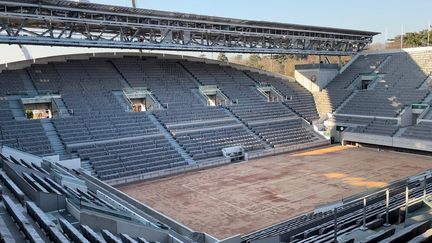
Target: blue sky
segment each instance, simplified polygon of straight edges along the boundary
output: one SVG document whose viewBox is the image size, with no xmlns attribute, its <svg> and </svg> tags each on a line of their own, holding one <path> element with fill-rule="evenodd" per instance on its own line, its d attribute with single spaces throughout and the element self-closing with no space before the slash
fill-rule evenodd
<svg viewBox="0 0 432 243">
<path fill-rule="evenodd" d="M 256 20 L 261 20 L 311 25 L 367 30 L 380 32 L 383 34 L 375 38 L 376 42 L 384 42 L 386 33 L 389 39 L 401 33 L 401 27 L 403 24 L 403 30 L 409 32 L 427 28 L 428 24 L 432 22 L 432 0 L 365 0 L 361 1 L 343 0 L 230 0 L 137 0 L 138 7 L 144 8 L 210 15 Z M 131 0 L 90 0 L 91 2 L 96 3 L 127 6 L 131 6 Z"/>
</svg>

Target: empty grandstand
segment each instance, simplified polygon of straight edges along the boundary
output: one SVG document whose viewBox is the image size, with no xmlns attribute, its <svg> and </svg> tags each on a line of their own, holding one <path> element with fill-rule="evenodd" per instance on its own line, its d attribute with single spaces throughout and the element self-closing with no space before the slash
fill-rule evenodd
<svg viewBox="0 0 432 243">
<path fill-rule="evenodd" d="M 327 143 L 324 138 L 314 131 L 310 123 L 317 116 L 311 94 L 298 84 L 259 73 L 261 82 L 268 76 L 269 84 L 275 84 L 274 90 L 280 87 L 283 98 L 279 100 L 270 100 L 259 88 L 260 83 L 249 76 L 253 72 L 241 70 L 225 65 L 151 56 L 126 56 L 118 58 L 91 58 L 87 60 L 72 60 L 31 65 L 25 68 L 0 74 L 2 80 L 14 80 L 18 90 L 7 90 L 2 101 L 3 109 L 10 114 L 2 116 L 2 143 L 25 151 L 47 156 L 58 153 L 62 159 L 79 157 L 86 168 L 104 181 L 136 177 L 146 173 L 200 163 L 207 160 L 224 162 L 223 148 L 242 146 L 250 158 L 271 151 L 295 149 Z M 227 98 L 225 104 L 211 105 L 208 101 L 209 97 L 200 93 L 200 87 L 213 86 Z M 35 115 L 41 108 L 25 107 L 24 102 L 33 102 L 34 106 L 49 104 L 45 109 L 53 116 L 49 119 L 40 119 Z M 44 141 L 33 148 L 24 141 L 23 135 L 27 137 L 38 136 Z M 306 99 L 308 101 L 307 113 L 302 113 L 298 106 Z M 143 108 L 136 111 L 133 106 L 139 101 Z M 268 132 L 269 128 L 279 134 L 275 136 Z M 139 99 L 139 93 L 146 94 Z"/>
<path fill-rule="evenodd" d="M 432 150 L 432 48 L 366 51 L 376 32 L 254 21 L 94 4 L 80 1 L 28 0 L 0 1 L 0 44 L 19 44 L 27 60 L 0 65 L 0 226 L 0 237 L 3 242 L 158 242 L 239 243 L 302 242 L 428 242 L 432 239 L 430 154 Z M 183 55 L 180 51 L 318 55 L 322 63 L 298 65 L 293 78 L 246 66 Z M 122 51 L 102 50 L 80 54 L 56 54 L 41 58 L 33 57 L 24 51 L 26 44 L 77 47 L 122 48 Z M 353 56 L 346 65 L 331 63 L 323 56 Z"/>
</svg>

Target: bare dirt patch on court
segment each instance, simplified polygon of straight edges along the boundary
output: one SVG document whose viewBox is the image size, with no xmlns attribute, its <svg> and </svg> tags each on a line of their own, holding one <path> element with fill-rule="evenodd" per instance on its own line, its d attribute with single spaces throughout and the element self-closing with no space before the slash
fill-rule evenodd
<svg viewBox="0 0 432 243">
<path fill-rule="evenodd" d="M 246 234 L 306 212 L 312 210 L 317 206 L 336 201 L 372 188 L 381 187 L 392 181 L 419 173 L 432 167 L 432 158 L 428 157 L 362 148 L 342 147 L 336 146 L 292 154 L 286 154 L 254 160 L 247 162 L 187 173 L 167 178 L 121 186 L 119 189 L 142 202 L 197 231 L 206 232 L 220 239 L 237 234 Z"/>
</svg>

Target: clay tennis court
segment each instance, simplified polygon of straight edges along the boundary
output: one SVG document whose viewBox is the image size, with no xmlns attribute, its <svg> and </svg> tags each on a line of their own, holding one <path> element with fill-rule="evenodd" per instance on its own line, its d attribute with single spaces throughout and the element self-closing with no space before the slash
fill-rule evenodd
<svg viewBox="0 0 432 243">
<path fill-rule="evenodd" d="M 298 153 L 275 156 L 199 171 L 187 173 L 167 178 L 121 186 L 120 190 L 197 231 L 207 232 L 216 237 L 222 239 L 237 234 L 244 234 L 252 232 L 314 209 L 317 206 L 336 201 L 368 189 L 385 186 L 389 182 L 421 172 L 432 167 L 432 161 L 430 157 L 392 152 L 380 151 L 374 149 L 347 147 L 329 147 Z"/>
</svg>

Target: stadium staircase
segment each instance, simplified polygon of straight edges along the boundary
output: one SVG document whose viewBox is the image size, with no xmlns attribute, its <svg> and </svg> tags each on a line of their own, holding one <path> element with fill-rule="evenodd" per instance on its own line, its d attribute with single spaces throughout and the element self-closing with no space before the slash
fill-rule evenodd
<svg viewBox="0 0 432 243">
<path fill-rule="evenodd" d="M 34 84 L 28 72 L 28 70 L 19 70 L 19 77 L 22 79 L 23 83 L 28 95 L 32 96 L 36 96 L 38 93 Z"/>
<path fill-rule="evenodd" d="M 40 119 L 41 123 L 47 137 L 55 153 L 59 155 L 61 160 L 63 157 L 64 159 L 67 154 L 63 144 L 60 139 L 50 119 Z"/>
<path fill-rule="evenodd" d="M 93 168 L 93 167 L 90 162 L 89 160 L 82 160 L 81 163 L 81 168 L 89 173 L 90 173 L 91 176 L 96 177 L 97 177 L 97 174 Z"/>
<path fill-rule="evenodd" d="M 432 93 L 429 93 L 424 99 L 421 103 L 426 104 L 432 104 Z"/>
<path fill-rule="evenodd" d="M 403 133 L 407 130 L 407 127 L 401 127 L 403 128 L 399 128 L 398 130 L 394 135 L 394 137 L 401 137 Z"/>
<path fill-rule="evenodd" d="M 337 113 L 352 99 L 358 92 L 358 90 L 356 90 L 344 100 L 335 111 L 335 113 Z"/>
<path fill-rule="evenodd" d="M 187 76 L 197 84 L 199 85 L 197 86 L 203 86 L 204 84 L 189 70 L 182 62 L 178 62 L 178 64 Z"/>
<path fill-rule="evenodd" d="M 58 110 L 60 114 L 60 117 L 70 117 L 69 111 L 68 110 L 65 104 L 61 98 L 54 98 L 53 101 L 57 107 Z"/>
<path fill-rule="evenodd" d="M 131 111 L 131 107 L 127 102 L 123 92 L 121 91 L 114 91 L 113 94 L 116 99 L 123 109 L 127 112 Z"/>
<path fill-rule="evenodd" d="M 120 79 L 119 80 L 121 84 L 125 87 L 130 88 L 132 87 L 126 78 L 123 74 L 118 68 L 112 61 L 111 59 L 109 62 L 111 65 L 117 72 L 122 78 Z"/>
<path fill-rule="evenodd" d="M 317 110 L 320 117 L 322 117 L 326 114 L 328 113 L 332 113 L 333 109 L 333 107 L 327 90 L 324 90 L 320 92 L 312 92 L 316 105 Z"/>
<path fill-rule="evenodd" d="M 188 164 L 194 164 L 196 163 L 192 158 L 176 141 L 172 135 L 160 122 L 153 114 L 149 114 L 148 116 L 149 118 L 156 126 L 164 136 L 175 149 L 182 157 Z"/>
<path fill-rule="evenodd" d="M 432 84 L 432 74 L 431 72 L 422 83 L 417 89 L 422 90 L 426 90 L 430 88 Z"/>
<path fill-rule="evenodd" d="M 26 117 L 24 112 L 24 108 L 22 104 L 19 99 L 15 99 L 13 100 L 9 100 L 9 106 L 12 112 L 13 116 L 15 120 L 26 120 Z"/>
<path fill-rule="evenodd" d="M 271 144 L 263 139 L 248 126 L 246 122 L 243 121 L 230 110 L 225 108 L 225 109 L 229 115 L 240 122 L 246 130 L 247 129 L 257 140 L 261 141 L 262 145 L 264 145 L 265 149 L 270 149 L 272 148 Z"/>
</svg>

